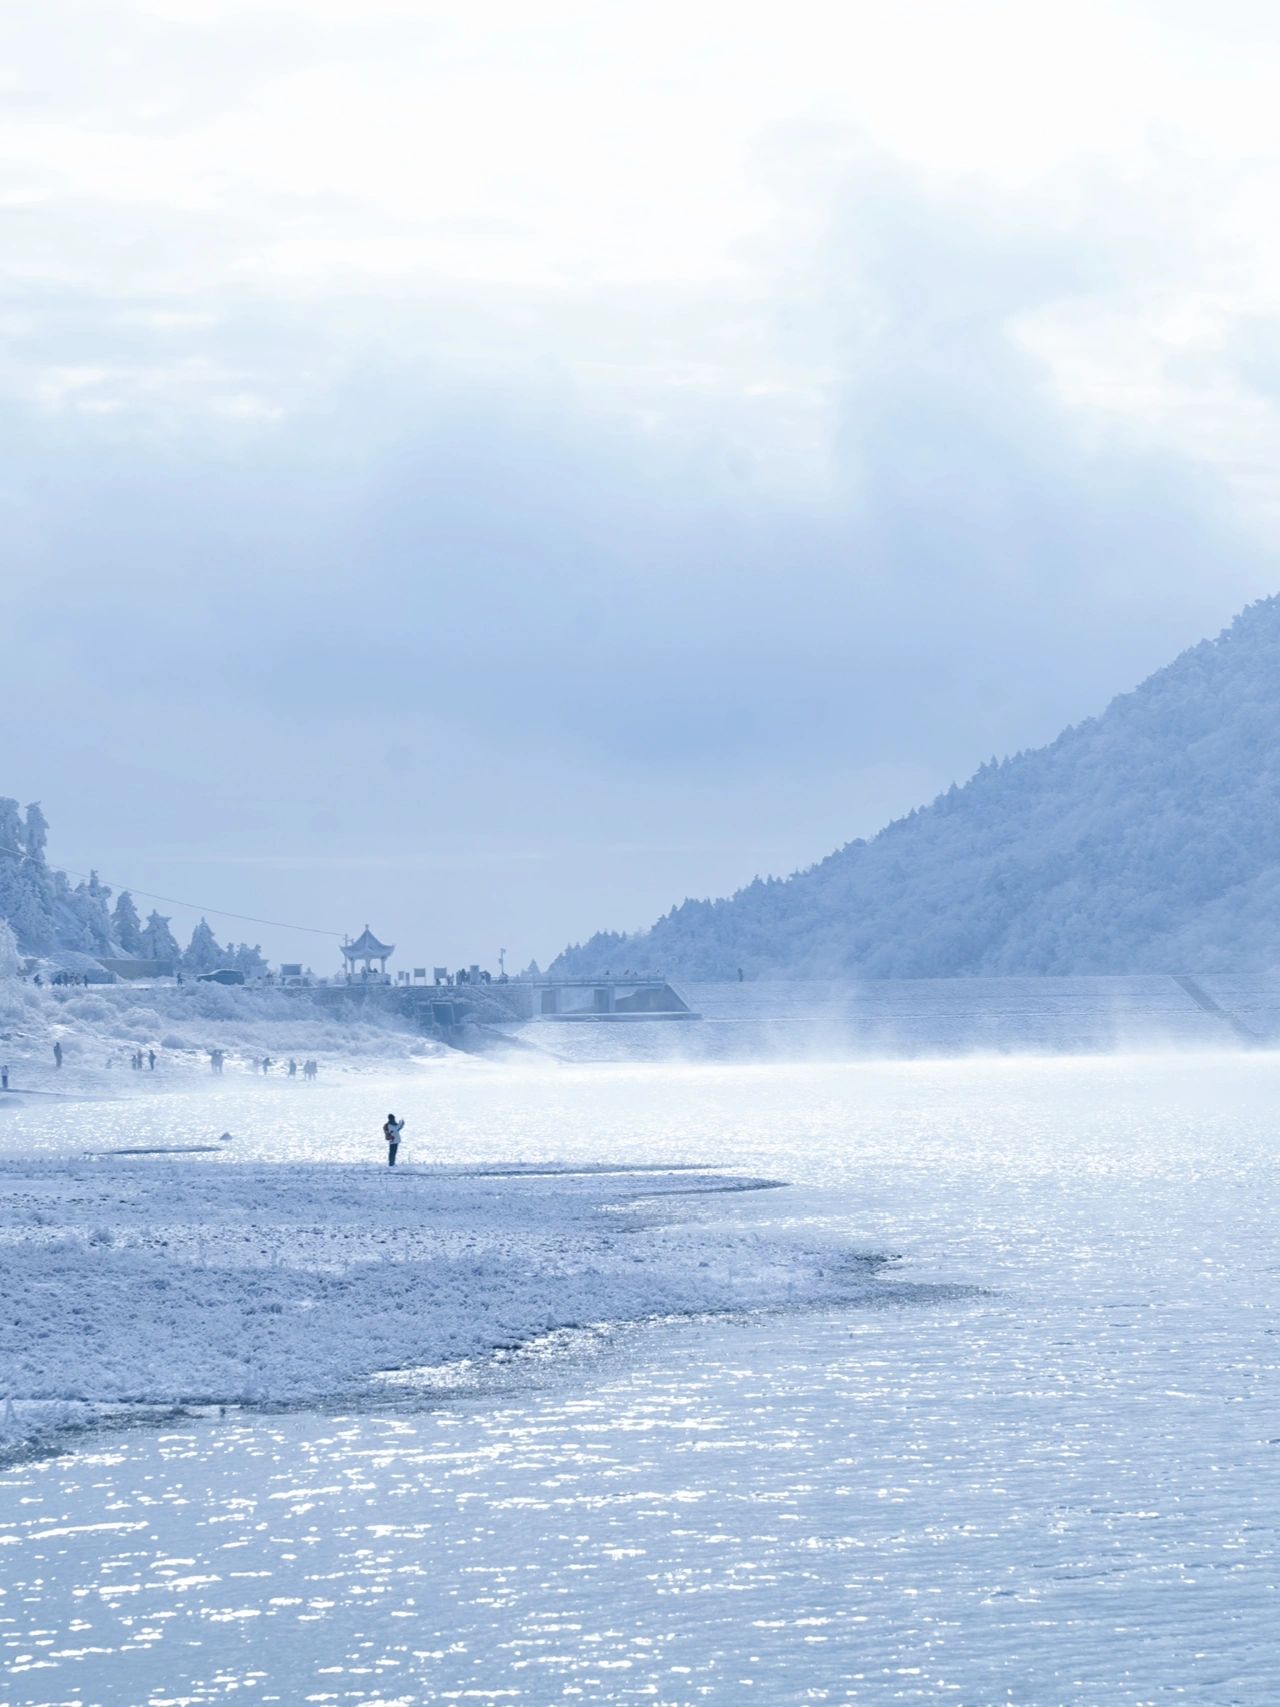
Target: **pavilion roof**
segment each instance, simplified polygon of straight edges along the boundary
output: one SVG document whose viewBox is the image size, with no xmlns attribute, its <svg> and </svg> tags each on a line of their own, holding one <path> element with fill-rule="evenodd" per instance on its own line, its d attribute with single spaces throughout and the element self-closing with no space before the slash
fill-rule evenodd
<svg viewBox="0 0 1280 1707">
<path fill-rule="evenodd" d="M 343 953 L 346 958 L 389 957 L 394 951 L 394 945 L 388 945 L 381 942 L 373 935 L 366 923 L 362 934 L 356 940 L 343 946 Z"/>
</svg>

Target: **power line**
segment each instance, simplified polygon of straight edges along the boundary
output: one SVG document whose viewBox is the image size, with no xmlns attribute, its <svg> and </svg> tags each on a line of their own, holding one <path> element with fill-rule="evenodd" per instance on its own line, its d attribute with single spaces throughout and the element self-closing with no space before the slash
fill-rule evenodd
<svg viewBox="0 0 1280 1707">
<path fill-rule="evenodd" d="M 131 885 L 108 881 L 105 886 L 117 892 L 126 890 L 132 894 L 182 907 L 205 914 L 212 913 L 216 916 L 302 933 L 323 935 L 342 940 L 344 933 L 315 927 L 308 927 L 236 913 L 142 890 Z M 97 874 L 76 871 L 68 867 L 59 867 L 68 875 L 88 881 Z M 23 856 L 14 849 L 0 848 L 0 852 L 20 861 Z M 98 882 L 105 881 L 98 875 Z"/>
<path fill-rule="evenodd" d="M 309 934 L 319 934 L 341 940 L 343 933 L 316 927 L 299 926 L 280 921 L 240 914 L 223 909 L 198 904 L 141 890 L 130 885 L 111 882 L 106 885 L 116 891 L 126 890 L 141 897 L 187 908 L 194 911 L 270 927 Z M 74 871 L 69 868 L 64 868 L 69 876 L 74 876 L 87 881 L 89 874 Z"/>
</svg>

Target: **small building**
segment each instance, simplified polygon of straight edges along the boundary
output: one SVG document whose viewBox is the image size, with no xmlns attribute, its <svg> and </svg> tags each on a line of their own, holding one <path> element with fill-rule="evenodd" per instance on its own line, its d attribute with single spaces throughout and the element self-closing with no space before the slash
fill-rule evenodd
<svg viewBox="0 0 1280 1707">
<path fill-rule="evenodd" d="M 362 933 L 355 941 L 342 944 L 342 951 L 348 975 L 357 975 L 362 971 L 366 978 L 374 971 L 373 963 L 377 961 L 380 974 L 385 977 L 387 960 L 394 952 L 394 945 L 384 944 L 373 935 L 366 923 Z"/>
</svg>

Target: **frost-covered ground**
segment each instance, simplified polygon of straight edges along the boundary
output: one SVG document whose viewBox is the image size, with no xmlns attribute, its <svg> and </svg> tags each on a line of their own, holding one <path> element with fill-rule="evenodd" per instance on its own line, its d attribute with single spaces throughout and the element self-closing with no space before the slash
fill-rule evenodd
<svg viewBox="0 0 1280 1707">
<path fill-rule="evenodd" d="M 689 1216 L 692 1197 L 746 1184 L 696 1172 L 447 1171 L 425 1167 L 321 1164 L 208 1166 L 192 1158 L 131 1158 L 0 1163 L 0 1368 L 9 1409 L 0 1440 L 21 1438 L 119 1406 L 312 1400 L 367 1390 L 377 1372 L 476 1356 L 565 1326 L 852 1296 L 869 1272 L 829 1240 L 768 1237 Z"/>
<path fill-rule="evenodd" d="M 0 1105 L 0 1443 L 13 1447 L 124 1407 L 243 1402 L 291 1403 L 362 1391 L 384 1370 L 474 1356 L 554 1330 L 592 1322 L 847 1298 L 874 1281 L 840 1238 L 763 1235 L 729 1222 L 716 1206 L 724 1190 L 762 1182 L 710 1171 L 718 1157 L 682 1154 L 663 1108 L 664 1140 L 623 1096 L 590 1074 L 536 1059 L 521 1070 L 449 1052 L 393 1073 L 377 1061 L 309 1083 L 242 1074 L 121 1075 L 116 1096 L 10 1095 Z M 398 1167 L 388 1169 L 380 1127 L 390 1108 L 407 1121 Z"/>
<path fill-rule="evenodd" d="M 91 1089 L 121 1094 L 134 1087 L 130 1058 L 136 1050 L 157 1052 L 156 1076 L 167 1082 L 208 1071 L 210 1051 L 218 1047 L 227 1055 L 226 1072 L 249 1071 L 252 1063 L 268 1055 L 280 1070 L 289 1057 L 318 1059 L 325 1068 L 362 1068 L 373 1062 L 420 1060 L 440 1056 L 445 1050 L 391 1013 L 352 1005 L 335 1012 L 296 994 L 197 983 L 54 988 L 0 977 L 0 1063 L 9 1065 L 11 1085 L 76 1094 Z M 54 1067 L 53 1043 L 63 1046 L 63 1068 Z"/>
</svg>

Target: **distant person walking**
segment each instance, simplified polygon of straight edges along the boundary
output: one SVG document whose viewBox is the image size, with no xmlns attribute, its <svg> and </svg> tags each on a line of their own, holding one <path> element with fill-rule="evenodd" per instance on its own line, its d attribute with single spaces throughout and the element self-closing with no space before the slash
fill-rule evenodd
<svg viewBox="0 0 1280 1707">
<path fill-rule="evenodd" d="M 53 1046 L 53 1052 L 56 1068 L 61 1069 L 63 1058 L 63 1048 L 60 1040 L 56 1040 Z"/>
<path fill-rule="evenodd" d="M 288 1061 L 287 1066 L 288 1077 L 292 1079 L 297 1075 L 297 1066 L 296 1059 L 291 1057 Z"/>
<path fill-rule="evenodd" d="M 157 1056 L 155 1051 L 152 1047 L 148 1052 L 149 1067 L 151 1071 L 155 1070 Z"/>
<path fill-rule="evenodd" d="M 7 1064 L 0 1068 L 0 1090 L 8 1091 L 9 1087 L 9 1068 Z"/>
<path fill-rule="evenodd" d="M 384 1124 L 383 1131 L 388 1147 L 388 1165 L 395 1167 L 401 1134 L 404 1124 L 404 1120 L 398 1120 L 392 1112 Z"/>
</svg>

